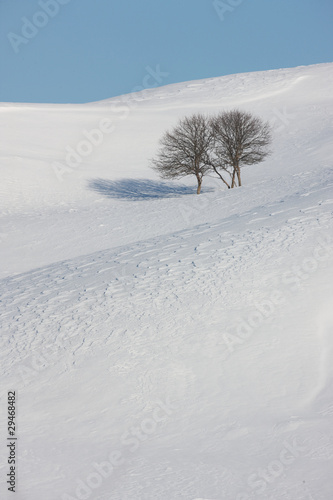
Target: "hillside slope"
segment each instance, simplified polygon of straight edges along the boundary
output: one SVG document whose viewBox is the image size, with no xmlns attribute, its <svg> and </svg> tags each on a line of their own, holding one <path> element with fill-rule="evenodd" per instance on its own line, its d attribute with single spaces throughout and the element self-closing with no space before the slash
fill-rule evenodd
<svg viewBox="0 0 333 500">
<path fill-rule="evenodd" d="M 2 204 L 1 235 L 1 400 L 5 409 L 8 390 L 17 390 L 18 458 L 18 500 L 139 500 L 210 499 L 329 500 L 332 491 L 333 341 L 332 288 L 333 250 L 332 95 L 333 64 L 231 76 L 167 86 L 88 105 L 0 105 Z M 148 166 L 161 134 L 182 115 L 200 110 L 208 113 L 237 106 L 259 115 L 274 124 L 274 154 L 262 165 L 244 169 L 244 187 L 228 191 L 214 178 L 206 178 L 202 195 L 196 197 L 191 178 L 181 183 L 160 183 Z M 65 156 L 111 115 L 114 129 L 76 166 L 66 164 Z M 1 448 L 0 498 L 11 498 L 6 486 L 7 450 Z M 2 424 L 2 443 L 8 437 Z M 68 169 L 60 176 L 59 164 Z"/>
</svg>

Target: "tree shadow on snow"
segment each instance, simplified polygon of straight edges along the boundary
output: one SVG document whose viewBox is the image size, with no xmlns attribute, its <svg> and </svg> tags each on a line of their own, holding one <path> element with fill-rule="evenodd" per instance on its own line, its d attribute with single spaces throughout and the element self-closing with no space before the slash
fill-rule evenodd
<svg viewBox="0 0 333 500">
<path fill-rule="evenodd" d="M 104 179 L 92 179 L 89 183 L 89 188 L 92 190 L 109 198 L 118 199 L 137 200 L 141 200 L 178 197 L 186 195 L 192 195 L 196 193 L 196 187 L 190 187 L 183 185 L 175 185 L 170 183 L 162 182 L 146 179 L 122 179 L 113 181 Z M 211 188 L 202 189 L 202 192 L 210 192 L 214 190 Z"/>
</svg>

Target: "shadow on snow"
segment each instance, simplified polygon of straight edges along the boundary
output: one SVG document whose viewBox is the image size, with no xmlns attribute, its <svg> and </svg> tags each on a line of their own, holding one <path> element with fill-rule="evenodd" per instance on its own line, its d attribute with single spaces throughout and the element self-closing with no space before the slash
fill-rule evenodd
<svg viewBox="0 0 333 500">
<path fill-rule="evenodd" d="M 190 187 L 182 185 L 175 186 L 174 184 L 146 179 L 120 179 L 115 181 L 103 179 L 92 179 L 89 183 L 89 188 L 92 190 L 109 198 L 117 199 L 140 200 L 166 198 L 170 198 L 196 194 L 196 187 Z M 202 192 L 210 192 L 214 190 L 211 188 L 202 189 Z"/>
</svg>

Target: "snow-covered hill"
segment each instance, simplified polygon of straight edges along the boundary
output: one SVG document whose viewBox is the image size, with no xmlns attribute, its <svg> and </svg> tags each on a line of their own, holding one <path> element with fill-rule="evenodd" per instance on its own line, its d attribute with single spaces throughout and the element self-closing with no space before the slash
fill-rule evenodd
<svg viewBox="0 0 333 500">
<path fill-rule="evenodd" d="M 333 487 L 331 472 L 333 460 L 333 342 L 332 283 L 333 255 L 332 91 L 333 63 L 313 66 L 237 75 L 166 86 L 105 101 L 83 105 L 0 104 L 1 240 L 1 442 L 6 443 L 6 391 L 17 390 L 17 500 L 188 500 L 201 499 L 330 500 Z M 171 183 L 161 182 L 149 167 L 149 159 L 155 154 L 160 136 L 180 118 L 195 111 L 211 113 L 238 107 L 270 121 L 274 128 L 273 155 L 262 164 L 244 169 L 244 187 L 227 191 L 218 179 L 205 178 L 202 194 L 197 197 L 192 179 Z M 8 447 L 0 447 L 0 498 L 12 498 L 6 483 Z"/>
</svg>

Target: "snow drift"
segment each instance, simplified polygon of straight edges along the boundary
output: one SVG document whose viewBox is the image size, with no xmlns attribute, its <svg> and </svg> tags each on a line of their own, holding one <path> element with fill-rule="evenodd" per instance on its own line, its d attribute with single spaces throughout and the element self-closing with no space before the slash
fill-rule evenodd
<svg viewBox="0 0 333 500">
<path fill-rule="evenodd" d="M 1 406 L 6 409 L 7 391 L 17 391 L 17 500 L 223 499 L 242 500 L 262 498 L 274 500 L 329 500 L 332 489 L 333 437 L 332 433 L 333 397 L 332 235 L 333 182 L 332 167 L 333 63 L 237 75 L 172 85 L 87 105 L 0 104 L 1 234 Z M 260 165 L 243 169 L 244 187 L 226 191 L 218 179 L 204 178 L 203 193 L 198 197 L 192 179 L 171 183 L 161 182 L 149 167 L 149 160 L 155 153 L 160 136 L 182 116 L 195 112 L 211 113 L 237 107 L 270 121 L 274 129 L 273 155 Z M 7 448 L 1 447 L 1 498 L 11 498 L 7 488 Z M 4 424 L 0 433 L 5 444 L 8 433 Z"/>
</svg>

